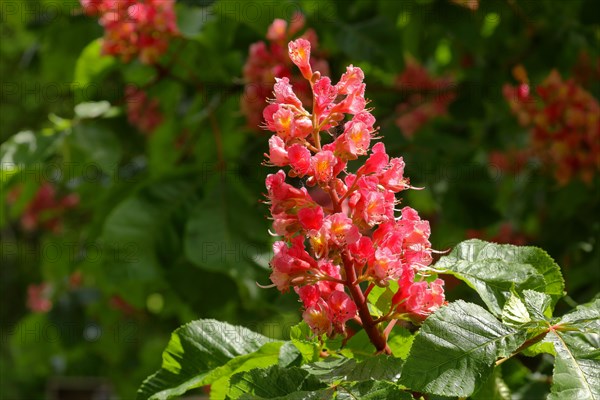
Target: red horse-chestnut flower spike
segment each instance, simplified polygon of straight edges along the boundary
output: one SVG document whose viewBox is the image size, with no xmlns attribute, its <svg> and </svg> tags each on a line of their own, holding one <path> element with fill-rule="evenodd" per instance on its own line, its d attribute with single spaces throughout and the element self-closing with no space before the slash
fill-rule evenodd
<svg viewBox="0 0 600 400">
<path fill-rule="evenodd" d="M 503 93 L 512 111 L 516 116 L 520 124 L 530 130 L 530 147 L 521 155 L 537 157 L 552 174 L 560 185 L 565 185 L 573 179 L 578 178 L 591 185 L 600 170 L 600 104 L 591 94 L 579 86 L 574 79 L 564 80 L 556 70 L 552 71 L 544 81 L 533 90 L 529 87 L 525 70 L 521 65 L 514 69 L 513 74 L 522 83 L 516 87 L 506 84 L 503 89 Z M 493 156 L 498 161 L 498 153 Z"/>
<path fill-rule="evenodd" d="M 375 118 L 366 107 L 364 73 L 359 67 L 349 66 L 337 84 L 310 66 L 310 43 L 301 38 L 288 44 L 289 56 L 301 71 L 313 95 L 312 110 L 300 101 L 288 77 L 276 79 L 270 104 L 264 109 L 264 128 L 274 133 L 269 140 L 268 165 L 290 168 L 266 176 L 267 196 L 275 234 L 284 237 L 273 245 L 271 282 L 283 293 L 293 287 L 303 305 L 303 318 L 315 335 L 347 335 L 346 325 L 351 319 L 364 328 L 377 351 L 390 353 L 385 332 L 377 326 L 387 321 L 390 330 L 398 318 L 419 323 L 444 303 L 443 281 L 429 277 L 435 271 L 428 266 L 432 263 L 429 222 L 421 219 L 414 209 L 405 206 L 396 217 L 398 201 L 395 194 L 411 187 L 404 173 L 405 164 L 402 158 L 390 158 L 383 143 L 370 144 L 376 137 Z M 369 308 L 369 295 L 374 285 L 387 286 L 395 280 L 399 288 L 384 315 L 374 319 Z M 347 171 L 347 161 L 369 156 L 354 174 Z M 308 187 L 296 188 L 285 181 L 287 177 L 303 179 Z M 327 143 L 321 142 L 334 136 L 328 131 L 339 126 L 343 128 L 341 134 Z M 281 27 L 273 26 L 270 35 L 278 36 Z"/>
</svg>

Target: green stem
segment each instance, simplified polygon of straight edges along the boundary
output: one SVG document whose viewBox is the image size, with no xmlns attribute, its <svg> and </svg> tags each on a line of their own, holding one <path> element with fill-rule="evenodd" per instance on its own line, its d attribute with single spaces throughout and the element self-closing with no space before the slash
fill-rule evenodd
<svg viewBox="0 0 600 400">
<path fill-rule="evenodd" d="M 539 334 L 530 339 L 526 341 L 510 355 L 496 361 L 495 366 L 499 366 L 500 365 L 524 350 L 529 347 L 544 339 L 544 338 L 551 329 L 552 331 L 552 327 L 548 328 Z"/>
</svg>

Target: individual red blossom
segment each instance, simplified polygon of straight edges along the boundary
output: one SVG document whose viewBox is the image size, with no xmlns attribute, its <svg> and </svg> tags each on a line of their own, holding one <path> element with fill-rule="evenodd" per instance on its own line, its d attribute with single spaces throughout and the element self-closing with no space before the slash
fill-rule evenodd
<svg viewBox="0 0 600 400">
<path fill-rule="evenodd" d="M 304 28 L 306 22 L 303 14 L 297 13 L 292 16 L 290 24 L 281 19 L 275 19 L 269 28 L 266 37 L 269 43 L 259 42 L 250 45 L 249 54 L 243 69 L 243 76 L 245 84 L 243 96 L 241 100 L 241 109 L 246 118 L 251 129 L 256 129 L 261 122 L 260 113 L 264 106 L 267 99 L 272 93 L 275 78 L 288 78 L 303 105 L 310 106 L 312 102 L 309 83 L 305 80 L 303 75 L 318 71 L 323 74 L 328 74 L 329 69 L 326 60 L 318 54 L 318 39 L 316 33 L 311 29 L 307 29 L 301 36 L 302 42 L 298 42 L 303 46 L 297 46 L 296 55 L 301 56 L 299 49 L 305 49 L 304 57 L 300 57 L 296 60 L 308 60 L 308 64 L 304 63 L 300 74 L 294 70 L 294 64 L 288 55 L 288 41 L 297 36 Z"/>
<path fill-rule="evenodd" d="M 336 290 L 328 297 L 327 302 L 329 306 L 329 316 L 333 324 L 337 331 L 341 331 L 344 329 L 344 325 L 347 321 L 355 316 L 357 312 L 357 307 L 348 294 L 343 291 Z"/>
<path fill-rule="evenodd" d="M 323 76 L 315 82 L 313 87 L 315 102 L 313 106 L 313 112 L 316 116 L 319 122 L 323 121 L 325 117 L 322 115 L 332 107 L 333 103 L 337 97 L 338 93 L 335 87 L 331 85 L 331 81 L 328 76 Z"/>
<path fill-rule="evenodd" d="M 323 224 L 327 234 L 329 234 L 328 241 L 338 246 L 343 246 L 355 243 L 360 239 L 360 233 L 358 228 L 352 224 L 352 220 L 343 213 L 336 213 L 328 216 L 325 220 Z"/>
<path fill-rule="evenodd" d="M 371 151 L 371 155 L 370 156 L 365 163 L 359 170 L 359 174 L 369 175 L 370 174 L 380 174 L 383 170 L 389 163 L 389 157 L 386 152 L 384 144 L 380 142 L 374 145 Z"/>
<path fill-rule="evenodd" d="M 302 237 L 296 236 L 291 242 L 291 247 L 287 246 L 286 242 L 280 241 L 274 243 L 273 248 L 274 256 L 270 263 L 273 270 L 271 276 L 271 280 L 276 284 L 278 289 L 282 291 L 288 290 L 290 284 L 295 280 L 302 283 L 306 277 L 309 270 L 317 266 L 316 262 L 305 250 Z"/>
<path fill-rule="evenodd" d="M 302 227 L 305 231 L 318 230 L 322 227 L 323 223 L 324 215 L 322 207 L 318 206 L 314 207 L 307 207 L 303 208 L 298 211 L 298 218 Z"/>
<path fill-rule="evenodd" d="M 408 58 L 406 64 L 406 68 L 396 80 L 396 86 L 402 93 L 406 94 L 406 99 L 398 105 L 397 110 L 399 115 L 396 120 L 396 124 L 405 136 L 411 137 L 426 124 L 430 120 L 447 114 L 448 105 L 453 102 L 456 97 L 453 80 L 448 76 L 437 78 L 432 77 L 427 70 L 412 58 Z"/>
<path fill-rule="evenodd" d="M 275 101 L 279 104 L 285 104 L 293 106 L 301 111 L 303 108 L 302 103 L 293 90 L 292 86 L 288 78 L 284 77 L 285 78 L 275 78 L 275 84 L 273 87 L 273 92 L 275 96 Z"/>
<path fill-rule="evenodd" d="M 373 242 L 370 237 L 366 236 L 362 236 L 357 242 L 353 243 L 348 246 L 349 251 L 353 258 L 356 264 L 361 265 L 365 265 L 368 260 L 372 257 L 375 249 L 374 248 Z"/>
<path fill-rule="evenodd" d="M 335 151 L 337 155 L 347 160 L 353 160 L 358 158 L 358 156 L 366 155 L 369 148 L 372 137 L 373 128 L 362 121 L 361 121 L 357 114 L 353 119 L 345 124 L 345 129 L 342 135 L 337 138 L 335 142 Z"/>
<path fill-rule="evenodd" d="M 342 95 L 359 92 L 363 84 L 364 77 L 364 73 L 360 68 L 350 65 L 342 76 L 340 80 L 336 86 L 337 92 Z"/>
<path fill-rule="evenodd" d="M 396 193 L 405 189 L 409 188 L 408 181 L 403 175 L 404 171 L 405 164 L 402 158 L 392 158 L 389 164 L 386 169 L 377 175 L 380 185 L 386 189 Z"/>
<path fill-rule="evenodd" d="M 288 153 L 289 163 L 296 175 L 301 177 L 309 173 L 311 168 L 311 154 L 309 150 L 297 142 L 288 148 Z"/>
<path fill-rule="evenodd" d="M 365 84 L 361 84 L 356 91 L 349 93 L 345 99 L 337 104 L 331 111 L 333 114 L 338 113 L 338 114 L 342 113 L 357 114 L 365 109 L 367 102 L 364 96 L 366 86 Z"/>
<path fill-rule="evenodd" d="M 548 170 L 552 172 L 559 184 L 564 185 L 576 177 L 590 185 L 600 170 L 600 105 L 592 95 L 576 84 L 573 79 L 563 80 L 558 72 L 553 70 L 543 82 L 532 91 L 523 91 L 524 82 L 517 86 L 504 85 L 503 93 L 520 124 L 529 129 L 530 149 L 531 155 L 537 157 Z"/>
<path fill-rule="evenodd" d="M 305 188 L 298 189 L 290 185 L 285 182 L 285 173 L 281 170 L 276 174 L 270 174 L 267 178 L 266 182 L 268 191 L 268 197 L 271 203 L 271 210 L 276 213 L 295 207 L 299 207 L 313 203 L 312 199 L 309 195 Z"/>
<path fill-rule="evenodd" d="M 175 0 L 80 0 L 83 9 L 86 14 L 92 16 L 99 16 L 101 25 L 106 29 L 103 41 L 103 54 L 120 56 L 124 62 L 129 62 L 134 58 L 138 57 L 143 64 L 154 64 L 163 53 L 167 50 L 169 41 L 179 35 L 174 8 Z"/>
<path fill-rule="evenodd" d="M 337 160 L 332 151 L 325 150 L 320 152 L 319 152 L 311 158 L 311 163 L 312 171 L 313 175 L 317 182 L 322 183 L 329 182 L 334 176 L 334 167 L 337 162 Z"/>
<path fill-rule="evenodd" d="M 319 302 L 313 306 L 307 307 L 302 315 L 303 319 L 308 325 L 313 332 L 317 335 L 325 334 L 329 336 L 331 335 L 333 330 L 331 321 L 329 317 L 329 307 L 325 301 L 319 298 Z"/>
<path fill-rule="evenodd" d="M 379 282 L 384 282 L 390 279 L 399 279 L 403 269 L 402 262 L 399 255 L 394 252 L 389 248 L 385 247 L 380 247 L 375 252 L 369 262 L 368 273 L 374 277 Z"/>
<path fill-rule="evenodd" d="M 288 153 L 285 148 L 284 142 L 279 136 L 273 135 L 269 140 L 269 159 L 270 163 L 276 166 L 285 166 L 289 164 Z"/>
<path fill-rule="evenodd" d="M 311 46 L 309 41 L 301 38 L 289 43 L 288 47 L 290 58 L 295 65 L 299 68 L 302 74 L 305 79 L 310 80 L 313 74 L 312 69 L 309 62 L 310 58 L 310 52 Z"/>
<path fill-rule="evenodd" d="M 426 317 L 440 307 L 445 304 L 444 287 L 444 280 L 437 279 L 430 283 L 423 281 L 414 282 L 414 272 L 406 270 L 401 279 L 400 290 L 396 293 L 392 299 L 392 304 L 396 305 L 396 311 L 400 314 L 406 314 L 413 320 L 417 322 L 423 321 Z"/>
<path fill-rule="evenodd" d="M 265 120 L 263 127 L 275 133 L 269 141 L 268 164 L 290 167 L 287 174 L 282 170 L 267 176 L 266 183 L 274 232 L 284 238 L 273 245 L 271 281 L 281 292 L 293 287 L 304 307 L 303 318 L 316 335 L 345 334 L 348 320 L 358 320 L 379 350 L 387 349 L 373 320 L 365 317 L 365 299 L 355 302 L 360 282 L 367 281 L 372 285 L 388 286 L 390 280 L 398 280 L 399 288 L 387 316 L 421 321 L 444 302 L 443 287 L 438 279 L 428 285 L 424 279 L 432 274 L 427 267 L 432 263 L 429 222 L 421 219 L 416 211 L 409 207 L 402 208 L 400 217 L 396 217 L 397 193 L 411 187 L 405 175 L 403 158 L 389 157 L 382 142 L 370 148 L 375 132 L 375 119 L 366 107 L 364 76 L 361 68 L 350 66 L 335 85 L 329 77 L 302 71 L 313 91 L 314 99 L 312 110 L 301 102 L 286 77 L 276 80 L 273 98 L 263 112 Z M 308 68 L 310 53 L 306 42 L 299 40 L 288 45 L 290 55 L 299 68 Z M 347 162 L 368 155 L 366 162 L 353 174 L 347 172 Z M 296 188 L 285 182 L 287 177 L 302 178 L 311 191 Z M 325 144 L 320 141 L 333 136 L 329 130 L 343 124 L 343 134 Z M 307 122 L 301 135 L 293 133 L 298 120 Z M 270 31 L 272 37 L 280 36 L 280 26 Z M 330 197 L 322 200 L 321 195 Z"/>
</svg>

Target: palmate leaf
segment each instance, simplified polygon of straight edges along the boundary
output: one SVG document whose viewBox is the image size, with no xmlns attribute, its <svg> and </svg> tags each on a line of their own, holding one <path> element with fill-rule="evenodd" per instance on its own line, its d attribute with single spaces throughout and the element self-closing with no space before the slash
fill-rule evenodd
<svg viewBox="0 0 600 400">
<path fill-rule="evenodd" d="M 491 314 L 480 306 L 460 300 L 439 309 L 426 320 L 415 340 L 398 382 L 414 390 L 445 396 L 468 396 L 474 393 L 489 377 L 492 372 L 494 363 L 497 358 L 509 355 L 524 341 L 524 333 L 503 325 Z"/>
<path fill-rule="evenodd" d="M 491 312 L 500 317 L 505 303 L 511 295 L 511 288 L 520 293 L 527 289 L 550 295 L 553 307 L 558 299 L 564 295 L 564 282 L 559 267 L 546 252 L 538 248 L 526 246 L 500 245 L 479 240 L 467 240 L 456 246 L 450 254 L 441 258 L 435 267 L 462 280 L 477 291 Z"/>
<path fill-rule="evenodd" d="M 163 360 L 161 369 L 146 379 L 138 391 L 137 399 L 169 399 L 182 394 L 191 389 L 206 385 L 228 376 L 238 371 L 244 371 L 244 363 L 249 368 L 255 367 L 260 364 L 265 365 L 276 363 L 278 359 L 281 342 L 275 342 L 264 336 L 244 328 L 213 320 L 199 320 L 187 324 L 174 331 L 167 347 L 163 353 Z M 256 358 L 256 362 L 252 362 L 252 358 Z"/>
<path fill-rule="evenodd" d="M 553 343 L 555 351 L 555 363 L 552 390 L 549 400 L 554 400 L 570 398 L 581 400 L 600 400 L 600 299 L 594 302 L 580 306 L 562 318 L 559 325 L 565 326 L 566 330 L 553 330 L 548 335 L 548 339 Z"/>
</svg>

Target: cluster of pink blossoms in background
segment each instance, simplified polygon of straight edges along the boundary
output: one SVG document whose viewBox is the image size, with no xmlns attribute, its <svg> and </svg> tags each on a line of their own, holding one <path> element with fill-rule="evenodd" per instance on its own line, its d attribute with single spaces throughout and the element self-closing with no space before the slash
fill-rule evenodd
<svg viewBox="0 0 600 400">
<path fill-rule="evenodd" d="M 346 321 L 357 317 L 357 299 L 349 296 L 345 289 L 353 290 L 361 281 L 385 287 L 391 279 L 399 282 L 399 289 L 393 299 L 393 314 L 400 318 L 423 319 L 444 302 L 443 280 L 438 279 L 430 284 L 423 279 L 432 260 L 429 222 L 420 219 L 416 211 L 408 207 L 402 208 L 400 217 L 394 217 L 398 201 L 394 194 L 411 187 L 403 174 L 405 165 L 402 158 L 389 158 L 382 142 L 370 147 L 376 131 L 375 119 L 366 107 L 364 76 L 362 69 L 350 65 L 336 85 L 329 78 L 313 71 L 310 61 L 310 41 L 299 39 L 288 44 L 289 56 L 313 91 L 312 113 L 305 108 L 287 77 L 277 78 L 274 87 L 274 98 L 264 110 L 265 128 L 275 133 L 269 140 L 268 162 L 274 166 L 289 167 L 288 174 L 282 170 L 268 176 L 266 182 L 274 232 L 284 238 L 273 245 L 274 255 L 271 261 L 271 280 L 281 292 L 293 287 L 304 305 L 303 317 L 315 334 L 344 333 Z M 354 174 L 347 172 L 347 162 L 362 156 L 369 156 Z M 305 187 L 297 188 L 286 182 L 287 177 L 304 179 L 310 191 Z M 343 133 L 334 139 L 327 131 L 339 125 L 343 126 Z M 329 202 L 318 201 L 323 192 L 329 194 Z M 326 144 L 321 143 L 322 137 L 332 139 Z"/>
<path fill-rule="evenodd" d="M 127 115 L 129 123 L 136 127 L 141 132 L 150 135 L 163 120 L 158 99 L 154 98 L 149 98 L 146 92 L 132 85 L 125 87 L 125 98 L 127 105 Z"/>
<path fill-rule="evenodd" d="M 100 17 L 100 23 L 105 29 L 105 34 L 103 42 L 103 50 L 104 54 L 120 56 L 125 63 L 138 56 L 140 61 L 147 64 L 153 64 L 167 49 L 169 40 L 179 34 L 174 9 L 175 0 L 79 0 L 86 14 Z"/>
<path fill-rule="evenodd" d="M 33 197 L 25 207 L 20 219 L 21 225 L 26 231 L 32 231 L 42 228 L 50 231 L 56 233 L 60 232 L 62 225 L 62 217 L 68 209 L 76 207 L 79 202 L 79 197 L 75 194 L 71 194 L 61 197 L 57 194 L 54 186 L 48 182 L 44 182 L 38 189 Z M 18 186 L 8 194 L 7 199 L 9 204 L 15 204 L 24 191 L 22 187 Z"/>
<path fill-rule="evenodd" d="M 472 11 L 477 11 L 479 7 L 479 0 L 451 0 L 451 2 L 455 4 L 469 9 Z"/>
<path fill-rule="evenodd" d="M 414 59 L 408 57 L 406 68 L 398 77 L 395 84 L 398 89 L 407 94 L 407 99 L 398 105 L 397 112 L 399 115 L 396 119 L 396 124 L 405 136 L 411 137 L 429 121 L 434 118 L 446 115 L 448 107 L 454 100 L 456 96 L 453 80 L 449 77 L 443 77 L 435 78 L 431 76 L 427 70 Z"/>
<path fill-rule="evenodd" d="M 524 82 L 518 86 L 504 85 L 503 92 L 511 109 L 521 125 L 531 129 L 531 148 L 528 153 L 537 156 L 554 174 L 555 179 L 561 184 L 566 184 L 574 177 L 578 177 L 589 184 L 600 169 L 600 106 L 597 100 L 588 92 L 583 89 L 572 79 L 564 81 L 558 72 L 553 70 L 545 80 L 536 89 L 534 94 L 530 93 L 529 85 Z"/>
<path fill-rule="evenodd" d="M 250 45 L 249 55 L 243 70 L 243 75 L 245 86 L 241 105 L 241 109 L 248 122 L 248 126 L 255 128 L 261 123 L 261 115 L 265 101 L 271 94 L 273 85 L 276 77 L 287 77 L 294 86 L 296 94 L 305 106 L 310 106 L 312 100 L 310 86 L 295 70 L 287 54 L 287 42 L 297 36 L 306 24 L 303 14 L 297 13 L 292 16 L 290 25 L 283 19 L 275 19 L 268 29 L 267 35 L 268 45 L 261 41 Z M 323 72 L 323 74 L 328 74 L 327 60 L 314 56 L 310 61 L 312 68 Z M 318 37 L 312 29 L 307 29 L 300 37 L 309 41 L 313 50 L 318 46 Z"/>
</svg>

